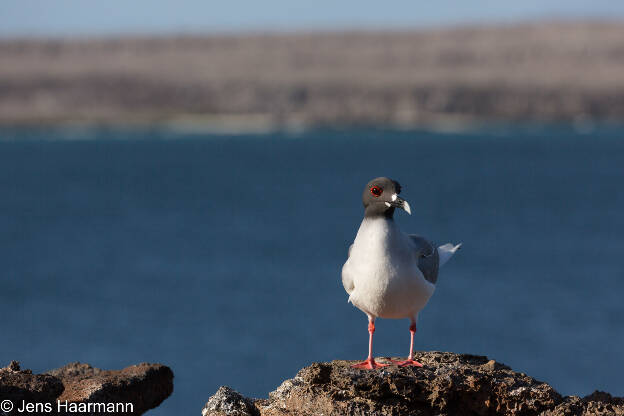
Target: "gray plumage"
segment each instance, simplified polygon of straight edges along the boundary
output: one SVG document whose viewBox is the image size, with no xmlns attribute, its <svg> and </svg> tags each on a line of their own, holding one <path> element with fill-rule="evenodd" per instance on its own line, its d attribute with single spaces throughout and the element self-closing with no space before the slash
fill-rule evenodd
<svg viewBox="0 0 624 416">
<path fill-rule="evenodd" d="M 438 249 L 433 244 L 422 237 L 414 234 L 408 235 L 414 244 L 418 258 L 418 267 L 423 274 L 426 280 L 434 284 L 437 282 L 439 267 L 439 256 Z"/>
<path fill-rule="evenodd" d="M 437 282 L 439 267 L 439 256 L 438 249 L 430 242 L 418 235 L 414 234 L 410 234 L 409 236 L 414 245 L 415 254 L 418 258 L 418 268 L 423 274 L 426 280 L 434 284 Z M 353 288 L 353 282 L 350 280 L 346 282 L 343 274 L 342 279 L 343 286 L 346 292 L 350 294 Z M 348 250 L 348 258 L 349 258 L 354 244 L 351 244 Z"/>
<path fill-rule="evenodd" d="M 448 243 L 438 247 L 421 236 L 403 233 L 393 219 L 395 209 L 399 208 L 411 215 L 411 209 L 409 203 L 398 195 L 402 189 L 398 182 L 386 177 L 380 177 L 368 182 L 362 193 L 362 202 L 364 206 L 364 217 L 357 232 L 354 242 L 348 249 L 348 258 L 342 269 L 342 284 L 349 296 L 348 301 L 367 315 L 369 322 L 369 354 L 367 360 L 351 367 L 365 369 L 373 369 L 390 365 L 385 363 L 379 364 L 375 362 L 372 350 L 375 319 L 379 317 L 393 319 L 409 318 L 411 322 L 410 329 L 410 352 L 406 361 L 396 362 L 401 366 L 411 366 L 422 367 L 421 363 L 413 359 L 413 346 L 418 314 L 425 307 L 435 290 L 439 269 L 462 246 Z"/>
<path fill-rule="evenodd" d="M 362 194 L 362 202 L 364 206 L 364 217 L 349 252 L 348 258 L 342 269 L 342 281 L 344 289 L 349 295 L 349 301 L 371 317 L 398 318 L 409 317 L 415 321 L 417 314 L 425 306 L 435 290 L 439 269 L 459 249 L 460 245 L 447 244 L 437 247 L 427 239 L 417 235 L 410 235 L 403 233 L 393 219 L 396 207 L 411 214 L 409 203 L 398 195 L 401 189 L 400 183 L 385 177 L 372 179 L 365 187 Z"/>
</svg>

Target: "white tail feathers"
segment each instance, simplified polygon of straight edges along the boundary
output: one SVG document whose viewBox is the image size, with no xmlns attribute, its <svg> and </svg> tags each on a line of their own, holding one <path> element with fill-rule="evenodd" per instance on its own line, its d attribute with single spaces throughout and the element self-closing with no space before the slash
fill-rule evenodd
<svg viewBox="0 0 624 416">
<path fill-rule="evenodd" d="M 439 261 L 439 267 L 445 264 L 453 255 L 457 250 L 459 250 L 462 244 L 453 245 L 452 243 L 448 243 L 438 247 Z"/>
</svg>

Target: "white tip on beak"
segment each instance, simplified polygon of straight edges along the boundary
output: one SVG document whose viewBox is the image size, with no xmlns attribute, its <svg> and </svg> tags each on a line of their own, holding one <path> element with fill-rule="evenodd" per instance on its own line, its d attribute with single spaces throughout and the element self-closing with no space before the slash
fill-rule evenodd
<svg viewBox="0 0 624 416">
<path fill-rule="evenodd" d="M 411 209 L 409 203 L 406 201 L 404 201 L 403 205 L 403 209 L 410 215 L 411 215 Z"/>
</svg>

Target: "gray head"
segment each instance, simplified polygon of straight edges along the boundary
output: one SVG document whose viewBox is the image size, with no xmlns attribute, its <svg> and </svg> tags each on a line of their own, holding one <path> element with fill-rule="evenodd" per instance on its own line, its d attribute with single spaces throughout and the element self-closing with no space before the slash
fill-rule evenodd
<svg viewBox="0 0 624 416">
<path fill-rule="evenodd" d="M 399 183 L 386 177 L 379 177 L 368 182 L 363 192 L 362 199 L 365 210 L 365 217 L 380 217 L 393 218 L 395 208 L 401 208 L 411 215 L 411 210 L 409 204 L 397 195 L 401 192 L 401 187 Z"/>
</svg>

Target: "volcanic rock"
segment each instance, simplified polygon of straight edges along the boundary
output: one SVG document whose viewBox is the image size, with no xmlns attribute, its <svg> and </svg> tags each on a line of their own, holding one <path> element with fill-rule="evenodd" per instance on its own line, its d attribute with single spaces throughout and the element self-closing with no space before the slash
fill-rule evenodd
<svg viewBox="0 0 624 416">
<path fill-rule="evenodd" d="M 24 401 L 30 403 L 50 403 L 55 402 L 57 397 L 63 392 L 63 384 L 58 378 L 45 374 L 33 374 L 31 370 L 21 370 L 19 362 L 13 360 L 6 368 L 0 368 L 0 400 L 11 400 L 15 406 Z"/>
<path fill-rule="evenodd" d="M 139 415 L 157 406 L 173 392 L 173 373 L 167 366 L 144 363 L 128 367 L 122 370 L 102 370 L 86 364 L 72 363 L 58 369 L 42 374 L 33 374 L 31 370 L 21 370 L 18 362 L 12 361 L 10 365 L 0 370 L 0 399 L 4 401 L 9 400 L 13 409 L 4 408 L 0 409 L 1 414 L 15 415 L 24 403 L 42 406 L 35 411 L 27 414 L 44 414 L 48 415 L 75 414 L 67 405 L 59 407 L 58 403 L 76 404 L 77 409 L 89 409 L 79 414 L 102 414 L 101 408 L 88 404 L 131 404 L 122 409 L 106 410 L 106 414 Z M 128 414 L 127 409 L 133 410 Z"/>
<path fill-rule="evenodd" d="M 102 370 L 89 365 L 75 362 L 47 373 L 57 377 L 63 382 L 65 388 L 58 400 L 79 403 L 133 403 L 134 414 L 141 414 L 148 410 L 156 407 L 173 392 L 173 373 L 168 367 L 158 364 L 143 363 L 127 367 L 122 370 Z"/>
<path fill-rule="evenodd" d="M 316 363 L 302 369 L 294 378 L 285 381 L 265 399 L 247 399 L 231 389 L 222 387 L 208 402 L 202 412 L 202 416 L 215 416 L 358 415 L 420 415 L 424 416 L 443 415 L 463 416 L 488 415 L 506 415 L 519 416 L 624 415 L 624 399 L 611 397 L 608 393 L 596 392 L 584 398 L 573 396 L 563 397 L 549 385 L 483 356 L 437 352 L 419 352 L 414 355 L 424 366 L 420 368 L 391 366 L 373 370 L 361 370 L 352 368 L 353 361 L 335 361 L 328 363 Z"/>
</svg>

